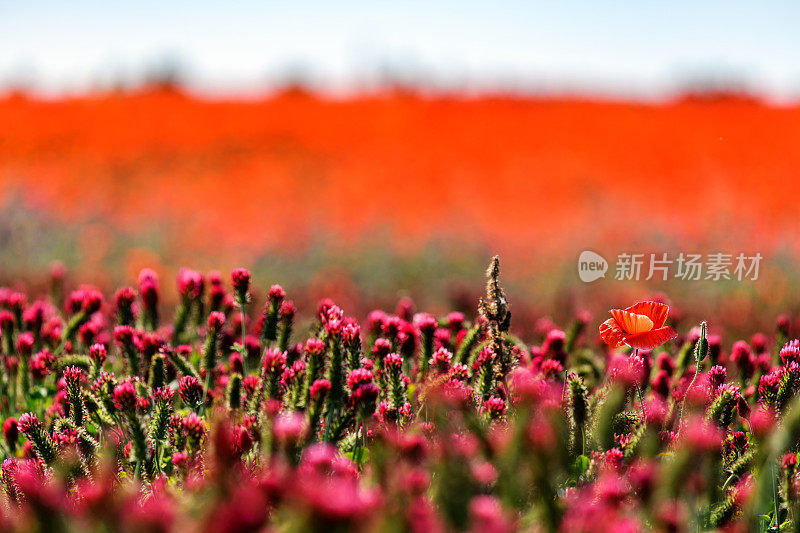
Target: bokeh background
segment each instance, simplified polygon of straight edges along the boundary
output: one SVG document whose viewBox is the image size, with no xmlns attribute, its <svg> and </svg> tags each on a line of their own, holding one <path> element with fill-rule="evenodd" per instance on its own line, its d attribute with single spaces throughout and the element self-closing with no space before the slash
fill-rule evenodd
<svg viewBox="0 0 800 533">
<path fill-rule="evenodd" d="M 241 264 L 251 268 L 262 287 L 278 281 L 309 308 L 323 294 L 359 311 L 409 296 L 427 309 L 473 308 L 488 257 L 499 252 L 517 320 L 530 324 L 543 315 L 563 318 L 581 307 L 597 311 L 662 292 L 686 316 L 713 314 L 733 328 L 749 329 L 771 323 L 778 311 L 797 315 L 800 169 L 800 6 L 791 2 L 566 2 L 139 2 L 127 5 L 85 1 L 0 4 L 0 283 L 45 286 L 51 262 L 62 260 L 72 278 L 106 287 L 133 282 L 141 267 L 153 267 L 169 281 L 181 266 L 225 271 Z M 613 281 L 613 259 L 625 253 L 761 253 L 764 257 L 757 281 Z M 600 252 L 612 262 L 610 276 L 587 285 L 578 279 L 576 264 L 581 250 Z"/>
</svg>

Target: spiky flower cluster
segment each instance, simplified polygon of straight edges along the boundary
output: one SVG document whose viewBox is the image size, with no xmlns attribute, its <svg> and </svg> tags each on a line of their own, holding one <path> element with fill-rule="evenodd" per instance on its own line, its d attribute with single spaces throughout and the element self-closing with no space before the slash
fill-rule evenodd
<svg viewBox="0 0 800 533">
<path fill-rule="evenodd" d="M 143 270 L 137 288 L 122 287 L 108 306 L 99 291 L 86 287 L 69 294 L 60 310 L 51 299 L 29 301 L 25 294 L 0 288 L 0 406 L 4 421 L 0 479 L 7 508 L 0 515 L 0 528 L 47 530 L 65 525 L 100 530 L 341 530 L 488 531 L 535 530 L 586 531 L 714 529 L 786 531 L 800 515 L 800 477 L 797 438 L 800 433 L 800 342 L 781 340 L 792 331 L 783 321 L 775 338 L 762 334 L 727 345 L 701 327 L 653 350 L 612 349 L 590 336 L 586 313 L 579 313 L 564 331 L 544 320 L 528 345 L 513 335 L 509 302 L 499 282 L 499 261 L 494 259 L 488 273 L 487 293 L 474 320 L 457 311 L 441 317 L 417 312 L 409 299 L 401 301 L 395 314 L 374 310 L 362 324 L 329 299 L 318 305 L 306 338 L 293 338 L 296 308 L 278 284 L 262 295 L 263 309 L 247 314 L 252 290 L 249 271 L 234 270 L 229 293 L 219 273 L 179 272 L 177 305 L 171 311 L 164 306 L 156 272 Z"/>
</svg>

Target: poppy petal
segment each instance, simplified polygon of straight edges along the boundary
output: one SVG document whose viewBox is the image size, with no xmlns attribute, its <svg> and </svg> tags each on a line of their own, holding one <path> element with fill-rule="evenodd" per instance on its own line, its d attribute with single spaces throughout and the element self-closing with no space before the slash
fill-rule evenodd
<svg viewBox="0 0 800 533">
<path fill-rule="evenodd" d="M 625 332 L 613 318 L 611 318 L 601 324 L 599 329 L 601 337 L 605 343 L 609 345 L 613 348 L 617 348 L 625 344 L 624 342 Z"/>
<path fill-rule="evenodd" d="M 664 326 L 669 312 L 669 306 L 662 303 L 651 301 L 646 301 L 642 302 L 639 302 L 627 308 L 626 311 L 647 316 L 653 321 L 653 329 L 658 329 Z"/>
<path fill-rule="evenodd" d="M 663 344 L 668 341 L 677 337 L 677 331 L 669 325 L 661 328 L 633 335 L 625 336 L 624 343 L 635 349 L 652 349 Z"/>
<path fill-rule="evenodd" d="M 642 314 L 639 314 L 625 310 L 613 309 L 609 311 L 616 321 L 625 332 L 629 335 L 633 335 L 649 331 L 653 328 L 653 321 L 648 317 Z"/>
</svg>

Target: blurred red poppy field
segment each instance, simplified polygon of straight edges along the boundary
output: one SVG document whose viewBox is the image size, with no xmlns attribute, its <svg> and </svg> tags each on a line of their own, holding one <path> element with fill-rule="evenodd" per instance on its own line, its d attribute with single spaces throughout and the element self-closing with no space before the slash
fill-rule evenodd
<svg viewBox="0 0 800 533">
<path fill-rule="evenodd" d="M 131 93 L 99 94 L 46 100 L 19 94 L 0 99 L 0 196 L 5 236 L 2 254 L 6 277 L 43 268 L 55 258 L 100 280 L 129 281 L 142 266 L 154 266 L 174 274 L 179 266 L 215 267 L 285 261 L 314 269 L 314 257 L 347 257 L 341 273 L 349 276 L 362 256 L 368 264 L 371 250 L 406 258 L 434 253 L 450 262 L 476 258 L 479 265 L 491 251 L 505 255 L 511 277 L 527 282 L 568 269 L 561 284 L 577 281 L 573 268 L 578 254 L 586 248 L 613 256 L 627 252 L 759 252 L 766 255 L 765 269 L 796 261 L 797 144 L 800 139 L 800 108 L 775 106 L 735 95 L 689 96 L 659 103 L 495 96 L 423 95 L 408 91 L 332 99 L 297 90 L 253 100 L 209 100 L 172 90 L 143 90 Z"/>
</svg>

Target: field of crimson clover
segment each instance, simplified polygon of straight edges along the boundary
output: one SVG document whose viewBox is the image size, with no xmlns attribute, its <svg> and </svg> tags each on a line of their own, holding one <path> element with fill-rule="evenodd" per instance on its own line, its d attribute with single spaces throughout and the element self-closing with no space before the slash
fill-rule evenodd
<svg viewBox="0 0 800 533">
<path fill-rule="evenodd" d="M 755 333 L 749 341 L 722 338 L 706 325 L 675 324 L 665 303 L 647 300 L 612 312 L 599 327 L 583 312 L 562 330 L 554 325 L 532 344 L 514 336 L 509 303 L 499 281 L 499 260 L 495 257 L 488 268 L 486 293 L 472 318 L 457 312 L 438 317 L 416 311 L 404 300 L 393 315 L 376 309 L 361 324 L 330 300 L 321 301 L 309 331 L 294 331 L 296 308 L 280 286 L 269 287 L 264 309 L 252 309 L 250 272 L 236 268 L 229 277 L 183 269 L 177 278 L 178 304 L 169 313 L 160 302 L 162 287 L 154 271 L 142 270 L 137 287 L 122 287 L 109 299 L 90 286 L 64 294 L 62 277 L 54 277 L 49 296 L 38 298 L 6 288 L 0 290 L 0 321 L 3 434 L 1 530 L 30 531 L 515 531 L 570 531 L 797 530 L 800 523 L 800 473 L 796 463 L 800 430 L 800 342 L 790 339 L 790 320 L 778 318 L 776 332 Z"/>
</svg>

